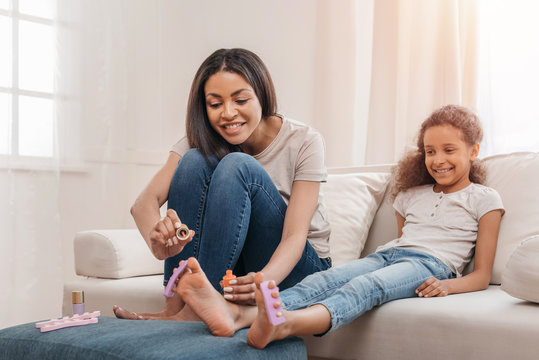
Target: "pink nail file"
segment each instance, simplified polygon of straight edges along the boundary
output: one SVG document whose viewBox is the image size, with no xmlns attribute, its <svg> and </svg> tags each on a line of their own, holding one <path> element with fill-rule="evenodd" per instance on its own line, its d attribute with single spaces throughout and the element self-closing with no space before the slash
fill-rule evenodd
<svg viewBox="0 0 539 360">
<path fill-rule="evenodd" d="M 179 266 L 180 267 L 176 268 L 169 280 L 165 289 L 164 294 L 165 297 L 169 298 L 173 296 L 173 295 L 172 289 L 176 288 L 176 281 L 181 274 L 184 270 L 187 264 L 187 261 L 183 261 Z"/>
<path fill-rule="evenodd" d="M 281 304 L 281 299 L 279 295 L 279 288 L 273 284 L 273 288 L 268 287 L 270 281 L 265 281 L 260 284 L 260 289 L 263 295 L 268 319 L 273 326 L 281 324 L 286 321 L 283 315 Z"/>
<path fill-rule="evenodd" d="M 46 332 L 68 327 L 80 326 L 83 325 L 94 324 L 98 322 L 98 318 L 100 315 L 100 311 L 95 311 L 91 313 L 87 312 L 83 314 L 79 315 L 75 315 L 71 317 L 66 317 L 58 319 L 52 319 L 48 321 L 40 322 L 35 324 L 36 328 L 40 328 L 40 332 Z"/>
</svg>

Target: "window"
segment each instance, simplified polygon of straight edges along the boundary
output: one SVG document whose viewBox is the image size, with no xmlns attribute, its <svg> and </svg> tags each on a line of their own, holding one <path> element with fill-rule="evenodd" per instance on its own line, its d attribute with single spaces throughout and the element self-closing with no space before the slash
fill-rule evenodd
<svg viewBox="0 0 539 360">
<path fill-rule="evenodd" d="M 55 50 L 54 31 L 55 0 L 0 0 L 0 70 L 0 155 L 43 157 L 52 157 L 54 153 L 54 75 Z"/>
</svg>

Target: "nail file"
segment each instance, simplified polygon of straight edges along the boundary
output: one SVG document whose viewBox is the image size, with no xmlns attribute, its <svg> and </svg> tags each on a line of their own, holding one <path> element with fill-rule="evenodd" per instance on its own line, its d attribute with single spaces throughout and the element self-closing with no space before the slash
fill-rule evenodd
<svg viewBox="0 0 539 360">
<path fill-rule="evenodd" d="M 187 264 L 187 261 L 183 261 L 179 266 L 179 267 L 175 269 L 173 273 L 168 282 L 164 292 L 164 296 L 168 298 L 172 297 L 173 295 L 173 291 L 176 287 L 176 281 L 184 270 Z"/>
<path fill-rule="evenodd" d="M 260 284 L 260 289 L 263 295 L 268 319 L 273 326 L 281 324 L 286 321 L 283 315 L 283 311 L 281 305 L 281 299 L 279 295 L 279 289 L 274 283 L 270 284 L 270 281 L 265 281 Z"/>
<path fill-rule="evenodd" d="M 83 314 L 79 315 L 74 315 L 71 317 L 66 317 L 58 319 L 52 319 L 48 321 L 40 322 L 35 324 L 36 328 L 39 328 L 41 332 L 46 332 L 68 327 L 82 326 L 83 325 L 94 324 L 98 322 L 98 318 L 100 315 L 100 311 L 95 311 L 91 313 L 87 312 Z"/>
</svg>

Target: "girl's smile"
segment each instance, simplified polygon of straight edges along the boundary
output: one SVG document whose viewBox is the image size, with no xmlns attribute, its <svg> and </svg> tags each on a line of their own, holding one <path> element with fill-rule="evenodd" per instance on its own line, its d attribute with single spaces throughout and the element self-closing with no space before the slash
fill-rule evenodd
<svg viewBox="0 0 539 360">
<path fill-rule="evenodd" d="M 476 159 L 479 149 L 479 144 L 471 145 L 467 144 L 463 139 L 461 130 L 449 125 L 442 125 L 428 128 L 425 132 L 424 138 L 425 164 L 429 173 L 436 182 L 435 189 L 436 192 L 451 193 L 462 189 L 470 184 L 469 175 L 472 161 Z"/>
</svg>

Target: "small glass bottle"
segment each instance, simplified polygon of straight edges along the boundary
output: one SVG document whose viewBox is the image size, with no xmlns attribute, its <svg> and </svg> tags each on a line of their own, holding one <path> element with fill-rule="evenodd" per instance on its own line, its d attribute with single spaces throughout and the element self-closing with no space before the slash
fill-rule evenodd
<svg viewBox="0 0 539 360">
<path fill-rule="evenodd" d="M 85 312 L 84 295 L 84 291 L 80 290 L 76 290 L 78 291 L 72 291 L 72 297 L 73 315 L 77 315 L 75 314 L 81 315 Z"/>
</svg>

